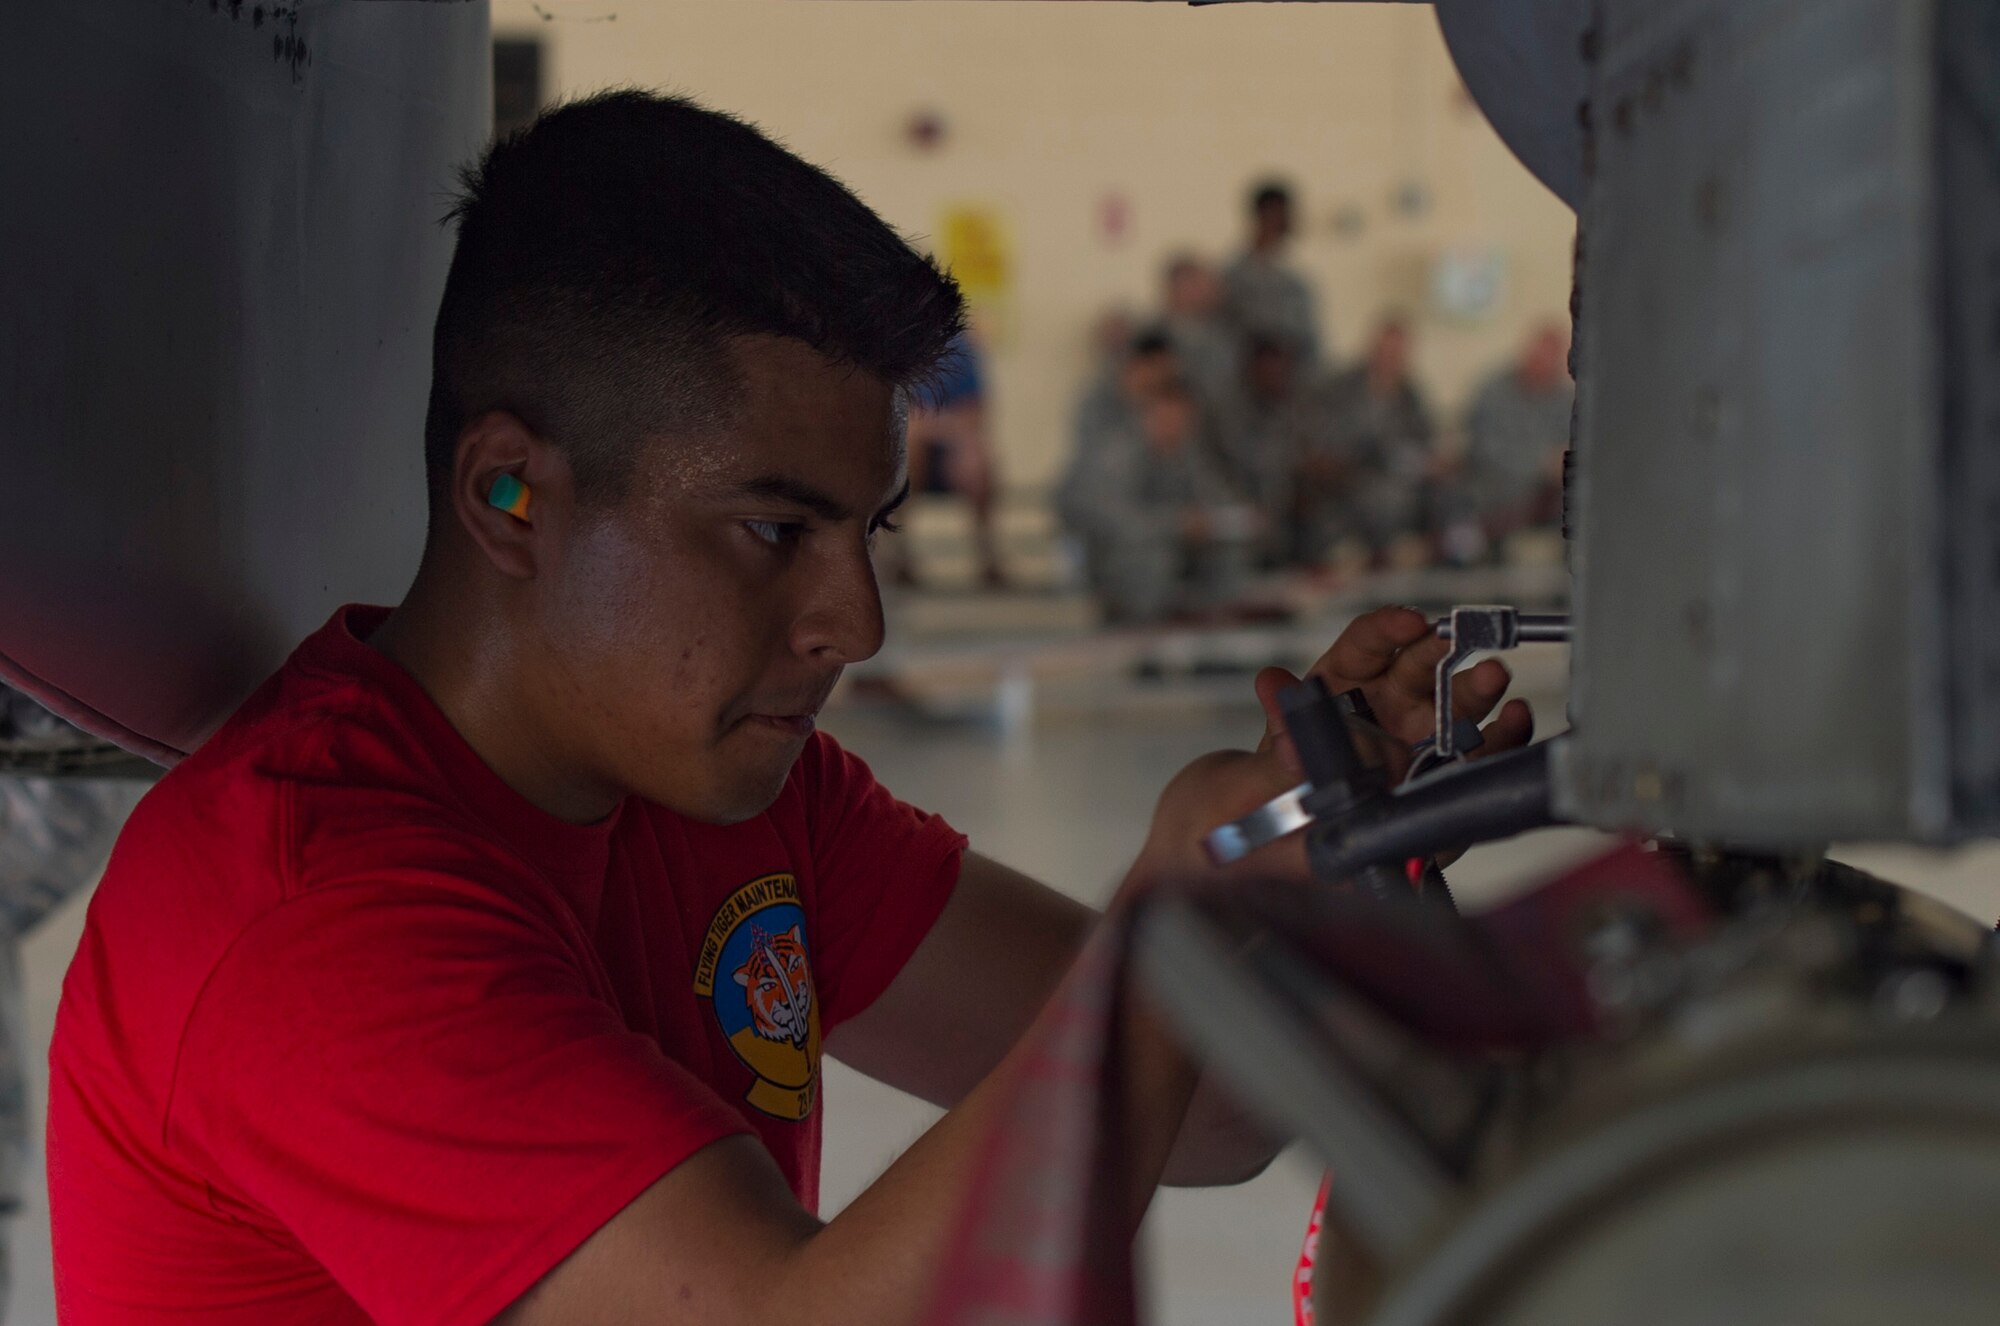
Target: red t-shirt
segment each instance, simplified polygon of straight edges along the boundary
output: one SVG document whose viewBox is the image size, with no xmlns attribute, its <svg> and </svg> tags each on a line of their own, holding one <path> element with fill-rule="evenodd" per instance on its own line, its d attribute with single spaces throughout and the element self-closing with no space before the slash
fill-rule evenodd
<svg viewBox="0 0 2000 1326">
<path fill-rule="evenodd" d="M 361 642 L 383 610 L 351 607 L 335 615 L 217 734 L 146 796 L 119 840 L 65 983 L 52 1051 L 48 1158 L 59 1308 L 65 1323 L 475 1323 L 489 1320 L 655 1180 L 699 1148 L 730 1133 L 755 1132 L 809 1210 L 817 1204 L 820 1038 L 881 994 L 935 920 L 956 880 L 964 840 L 940 820 L 899 803 L 829 737 L 814 735 L 770 810 L 735 827 L 702 825 L 633 798 L 602 824 L 576 827 L 535 809 L 484 766 L 409 675 Z"/>
</svg>

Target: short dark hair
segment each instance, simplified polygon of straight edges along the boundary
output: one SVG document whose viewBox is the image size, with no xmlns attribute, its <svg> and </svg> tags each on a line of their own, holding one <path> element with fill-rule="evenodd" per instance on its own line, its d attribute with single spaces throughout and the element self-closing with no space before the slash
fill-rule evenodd
<svg viewBox="0 0 2000 1326">
<path fill-rule="evenodd" d="M 1261 212 L 1268 206 L 1277 205 L 1291 206 L 1293 199 L 1292 192 L 1289 185 L 1282 180 L 1264 180 L 1253 187 L 1250 194 L 1250 209 L 1253 214 Z"/>
<path fill-rule="evenodd" d="M 614 500 L 622 493 L 645 437 L 727 425 L 740 380 L 730 355 L 730 340 L 757 333 L 793 338 L 831 359 L 906 389 L 927 379 L 965 323 L 964 303 L 954 283 L 840 183 L 741 120 L 676 96 L 619 89 L 562 106 L 498 141 L 461 176 L 462 192 L 447 218 L 458 223 L 456 246 L 435 328 L 425 456 L 434 495 L 447 484 L 459 433 L 479 413 L 504 408 L 565 451 L 586 500 Z"/>
</svg>

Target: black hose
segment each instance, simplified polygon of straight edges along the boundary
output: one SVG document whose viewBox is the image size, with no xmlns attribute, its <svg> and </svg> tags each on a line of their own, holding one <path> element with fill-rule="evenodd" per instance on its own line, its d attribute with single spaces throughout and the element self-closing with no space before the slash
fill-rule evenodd
<svg viewBox="0 0 2000 1326">
<path fill-rule="evenodd" d="M 1462 770 L 1426 782 L 1400 794 L 1378 798 L 1337 820 L 1322 820 L 1309 832 L 1309 852 L 1314 873 L 1324 880 L 1345 880 L 1375 869 L 1506 837 L 1559 822 L 1553 810 L 1549 749 L 1553 742 L 1544 742 L 1513 752 L 1469 763 Z"/>
</svg>

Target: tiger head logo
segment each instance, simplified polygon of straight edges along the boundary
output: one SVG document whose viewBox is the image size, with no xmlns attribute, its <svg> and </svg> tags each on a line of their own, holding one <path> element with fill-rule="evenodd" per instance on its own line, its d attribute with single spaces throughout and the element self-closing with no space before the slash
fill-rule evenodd
<svg viewBox="0 0 2000 1326">
<path fill-rule="evenodd" d="M 696 995 L 707 1000 L 718 1030 L 734 1057 L 755 1076 L 743 1098 L 751 1108 L 776 1119 L 794 1122 L 806 1120 L 817 1104 L 821 1055 L 821 1018 L 809 951 L 810 923 L 796 877 L 787 871 L 761 875 L 736 889 L 717 906 L 696 959 L 693 984 Z"/>
<path fill-rule="evenodd" d="M 806 949 L 799 924 L 775 935 L 753 924 L 749 958 L 734 974 L 735 983 L 744 989 L 752 1027 L 758 1037 L 805 1047 L 811 1027 L 813 988 Z"/>
</svg>

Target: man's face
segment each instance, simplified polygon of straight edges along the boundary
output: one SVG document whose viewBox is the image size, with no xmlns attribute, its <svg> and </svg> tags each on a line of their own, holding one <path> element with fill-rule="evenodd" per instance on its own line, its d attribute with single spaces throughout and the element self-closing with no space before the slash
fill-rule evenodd
<svg viewBox="0 0 2000 1326">
<path fill-rule="evenodd" d="M 1391 324 L 1379 329 L 1371 353 L 1372 366 L 1378 377 L 1399 380 L 1407 374 L 1409 359 L 1408 333 L 1403 327 Z"/>
<path fill-rule="evenodd" d="M 1121 371 L 1121 388 L 1128 401 L 1136 405 L 1142 405 L 1170 388 L 1178 377 L 1180 365 L 1171 351 L 1160 350 L 1132 354 Z"/>
<path fill-rule="evenodd" d="M 1169 274 L 1166 295 L 1167 313 L 1178 317 L 1205 318 L 1214 315 L 1221 304 L 1222 288 L 1219 279 L 1211 269 L 1200 263 L 1178 263 Z"/>
<path fill-rule="evenodd" d="M 640 795 L 698 820 L 729 824 L 761 813 L 774 800 L 813 728 L 813 720 L 845 665 L 867 658 L 881 646 L 884 619 L 870 556 L 871 535 L 907 489 L 894 391 L 879 378 L 832 363 L 795 340 L 755 336 L 735 343 L 743 389 L 735 419 L 720 435 L 659 438 L 638 464 L 626 497 L 613 507 L 581 514 L 537 600 L 542 644 L 558 705 L 576 728 L 577 756 L 611 787 Z"/>
<path fill-rule="evenodd" d="M 1284 199 L 1267 199 L 1256 207 L 1256 229 L 1259 240 L 1265 243 L 1279 242 L 1289 237 L 1292 232 L 1293 224 L 1291 204 Z"/>
</svg>

